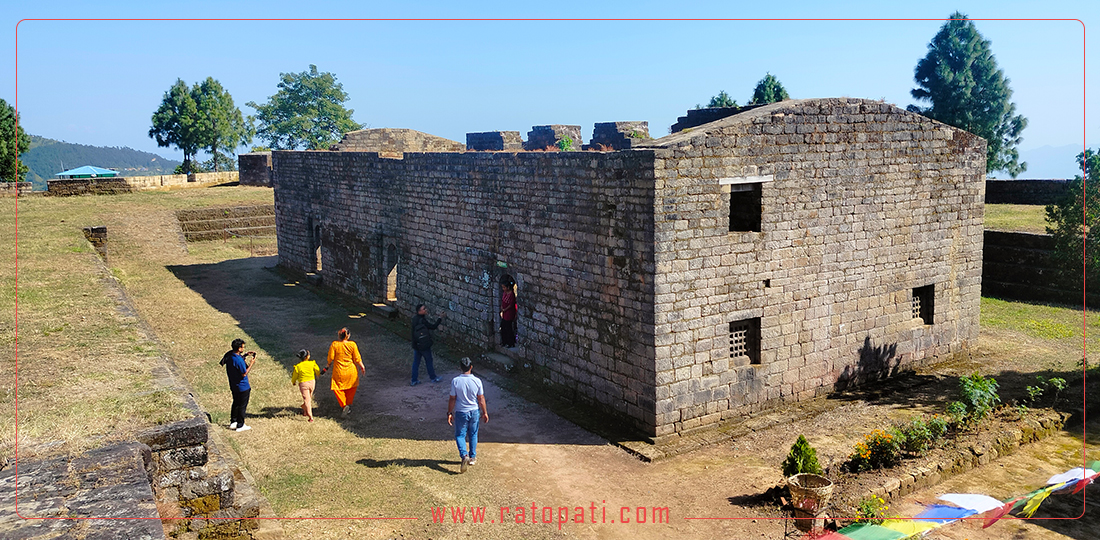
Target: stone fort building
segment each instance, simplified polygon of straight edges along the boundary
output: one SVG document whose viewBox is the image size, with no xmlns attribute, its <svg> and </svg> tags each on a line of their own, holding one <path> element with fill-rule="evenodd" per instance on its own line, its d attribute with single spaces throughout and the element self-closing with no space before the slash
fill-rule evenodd
<svg viewBox="0 0 1100 540">
<path fill-rule="evenodd" d="M 657 139 L 639 139 L 635 131 L 614 151 L 521 151 L 517 132 L 470 134 L 471 144 L 499 144 L 501 151 L 469 151 L 459 143 L 409 130 L 370 130 L 352 133 L 332 151 L 275 151 L 272 157 L 280 264 L 293 271 L 319 273 L 324 284 L 375 302 L 389 302 L 407 315 L 418 302 L 450 315 L 439 331 L 453 340 L 488 350 L 496 349 L 501 278 L 515 278 L 518 290 L 520 347 L 507 352 L 553 387 L 622 418 L 658 441 L 783 402 L 806 399 L 967 349 L 978 337 L 982 254 L 986 142 L 977 136 L 879 101 L 843 98 L 784 101 L 743 111 Z"/>
</svg>

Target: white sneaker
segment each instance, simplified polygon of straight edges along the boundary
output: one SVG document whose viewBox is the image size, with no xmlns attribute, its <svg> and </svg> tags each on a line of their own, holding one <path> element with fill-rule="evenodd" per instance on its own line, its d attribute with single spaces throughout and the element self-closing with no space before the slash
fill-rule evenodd
<svg viewBox="0 0 1100 540">
<path fill-rule="evenodd" d="M 476 465 L 476 459 L 470 459 L 468 463 L 469 466 L 473 466 Z"/>
<path fill-rule="evenodd" d="M 250 426 L 242 424 L 240 427 L 236 428 L 235 432 L 241 432 L 253 429 Z"/>
<path fill-rule="evenodd" d="M 234 430 L 238 427 L 238 424 L 235 422 L 233 422 L 229 424 L 229 429 Z"/>
</svg>

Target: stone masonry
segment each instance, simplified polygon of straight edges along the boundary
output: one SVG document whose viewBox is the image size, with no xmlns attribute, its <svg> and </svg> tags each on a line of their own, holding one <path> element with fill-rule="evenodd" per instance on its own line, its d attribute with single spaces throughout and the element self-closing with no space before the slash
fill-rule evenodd
<svg viewBox="0 0 1100 540">
<path fill-rule="evenodd" d="M 243 153 L 238 155 L 238 159 L 239 179 L 240 185 L 258 186 L 269 187 L 271 184 L 271 152 L 261 152 Z"/>
<path fill-rule="evenodd" d="M 520 150 L 524 147 L 519 131 L 492 131 L 494 132 L 467 133 L 467 138 L 466 149 L 472 151 L 491 151 Z"/>
<path fill-rule="evenodd" d="M 324 284 L 373 301 L 383 301 L 390 270 L 396 267 L 396 306 L 407 315 L 418 302 L 450 314 L 440 333 L 474 347 L 494 348 L 500 277 L 507 273 L 518 281 L 520 347 L 511 353 L 552 387 L 630 420 L 632 425 L 657 441 L 783 402 L 805 399 L 966 349 L 977 338 L 981 277 L 985 142 L 976 136 L 878 101 L 842 98 L 785 101 L 753 109 L 627 150 L 600 152 L 407 153 L 388 157 L 375 152 L 273 152 L 280 265 L 298 272 L 319 272 Z"/>
<path fill-rule="evenodd" d="M 331 150 L 344 151 L 376 151 L 396 153 L 407 152 L 463 152 L 466 146 L 458 142 L 409 129 L 379 128 L 381 129 L 366 129 L 347 133 L 340 142 L 333 146 Z"/>
<path fill-rule="evenodd" d="M 541 126 L 533 126 L 532 130 L 528 132 L 528 139 L 522 147 L 526 150 L 534 150 L 555 149 L 558 142 L 568 137 L 572 142 L 573 149 L 581 149 L 582 145 L 581 127 L 578 125 L 543 125 Z"/>
</svg>

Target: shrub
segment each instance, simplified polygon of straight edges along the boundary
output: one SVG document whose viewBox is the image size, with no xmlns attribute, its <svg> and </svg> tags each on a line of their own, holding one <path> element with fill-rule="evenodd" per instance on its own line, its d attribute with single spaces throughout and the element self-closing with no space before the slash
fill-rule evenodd
<svg viewBox="0 0 1100 540">
<path fill-rule="evenodd" d="M 960 379 L 961 403 L 966 407 L 966 422 L 980 420 L 989 414 L 1000 401 L 997 391 L 998 383 L 992 377 L 986 378 L 976 372 L 971 375 Z"/>
<path fill-rule="evenodd" d="M 857 515 L 855 520 L 857 523 L 862 522 L 877 525 L 881 524 L 888 517 L 887 512 L 890 509 L 885 500 L 880 497 L 874 496 L 861 499 L 857 506 Z"/>
<path fill-rule="evenodd" d="M 948 423 L 946 419 L 939 415 L 934 415 L 929 417 L 926 423 L 932 436 L 933 441 L 937 441 L 945 436 L 948 430 Z"/>
<path fill-rule="evenodd" d="M 900 447 L 899 440 L 901 437 L 897 434 L 877 429 L 865 436 L 864 441 L 856 444 L 852 453 L 849 457 L 849 469 L 858 472 L 877 468 L 890 467 L 896 464 L 900 458 Z"/>
<path fill-rule="evenodd" d="M 569 136 L 565 136 L 556 143 L 560 151 L 566 152 L 573 151 L 573 147 L 574 141 Z"/>
<path fill-rule="evenodd" d="M 900 438 L 899 443 L 902 449 L 913 454 L 923 454 L 933 447 L 947 433 L 947 421 L 939 415 L 934 415 L 930 417 L 914 417 L 908 422 L 900 424 L 895 428 Z"/>
<path fill-rule="evenodd" d="M 1033 405 L 1038 403 L 1049 389 L 1055 389 L 1055 396 L 1053 400 L 1055 404 L 1062 390 L 1066 388 L 1067 384 L 1064 379 L 1055 377 L 1047 379 L 1039 374 L 1036 378 L 1036 386 L 1027 386 L 1026 389 L 1028 396 L 1026 400 L 1028 404 Z"/>
<path fill-rule="evenodd" d="M 816 451 L 808 442 L 802 434 L 792 446 L 787 458 L 782 465 L 782 470 L 785 477 L 793 476 L 797 474 L 804 473 L 822 474 L 823 472 L 817 458 Z"/>
<path fill-rule="evenodd" d="M 957 425 L 961 425 L 964 424 L 967 418 L 967 412 L 966 407 L 962 402 L 954 401 L 949 404 L 946 411 L 948 416 L 950 416 L 952 422 Z"/>
</svg>

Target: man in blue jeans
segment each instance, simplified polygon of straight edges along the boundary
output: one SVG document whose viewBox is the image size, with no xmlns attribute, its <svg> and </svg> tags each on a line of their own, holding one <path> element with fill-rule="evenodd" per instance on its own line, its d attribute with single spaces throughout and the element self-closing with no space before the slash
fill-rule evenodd
<svg viewBox="0 0 1100 540">
<path fill-rule="evenodd" d="M 479 422 L 479 411 L 481 421 L 488 422 L 488 416 L 482 381 L 472 374 L 472 363 L 469 357 L 463 357 L 460 362 L 463 373 L 452 380 L 447 416 L 448 424 L 455 426 L 455 437 L 461 459 L 460 472 L 464 473 L 471 466 L 476 464 L 476 453 Z M 467 452 L 466 440 L 469 434 L 469 448 Z"/>
<path fill-rule="evenodd" d="M 432 350 L 433 340 L 430 332 L 438 328 L 446 314 L 445 313 L 433 323 L 428 322 L 427 315 L 427 310 L 424 304 L 417 304 L 416 313 L 412 320 L 412 346 L 414 350 L 414 359 L 412 369 L 410 386 L 417 386 L 420 382 L 418 377 L 421 358 L 425 359 L 429 378 L 434 384 L 439 382 L 443 379 L 437 376 L 434 370 Z"/>
</svg>

